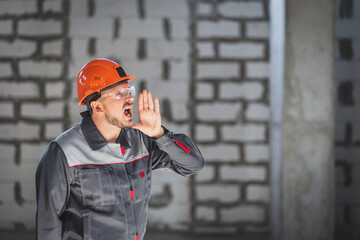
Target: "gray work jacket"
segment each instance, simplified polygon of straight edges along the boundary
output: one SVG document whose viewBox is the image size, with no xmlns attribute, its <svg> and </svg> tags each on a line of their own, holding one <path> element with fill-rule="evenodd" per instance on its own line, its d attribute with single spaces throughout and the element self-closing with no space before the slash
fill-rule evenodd
<svg viewBox="0 0 360 240">
<path fill-rule="evenodd" d="M 145 234 L 152 173 L 153 169 L 167 168 L 181 175 L 186 176 L 194 173 L 202 168 L 205 162 L 199 150 L 192 140 L 183 134 L 176 134 L 166 130 L 166 134 L 157 140 L 151 138 L 139 131 L 131 128 L 122 129 L 116 143 L 108 143 L 99 132 L 88 114 L 77 125 L 65 132 L 49 144 L 38 166 L 36 173 L 36 193 L 37 200 L 36 231 L 38 240 L 82 239 L 87 240 L 142 240 Z"/>
</svg>

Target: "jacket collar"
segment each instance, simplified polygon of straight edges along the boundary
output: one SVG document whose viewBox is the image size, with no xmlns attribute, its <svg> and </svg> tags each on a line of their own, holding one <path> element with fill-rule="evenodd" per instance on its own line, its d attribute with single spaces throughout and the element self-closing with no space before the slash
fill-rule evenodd
<svg viewBox="0 0 360 240">
<path fill-rule="evenodd" d="M 91 149 L 95 151 L 103 147 L 109 143 L 104 139 L 104 138 L 99 131 L 91 118 L 90 114 L 84 114 L 82 113 L 83 118 L 81 122 L 81 128 L 84 136 Z M 121 147 L 128 148 L 130 148 L 130 142 L 126 133 L 126 129 L 122 129 L 115 143 L 119 143 Z"/>
</svg>

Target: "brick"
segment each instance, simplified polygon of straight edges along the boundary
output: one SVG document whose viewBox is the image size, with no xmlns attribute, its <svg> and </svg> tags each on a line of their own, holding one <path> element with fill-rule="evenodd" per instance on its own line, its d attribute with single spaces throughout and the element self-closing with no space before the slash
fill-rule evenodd
<svg viewBox="0 0 360 240">
<path fill-rule="evenodd" d="M 199 42 L 201 43 L 197 43 L 197 49 L 198 57 L 203 58 L 214 58 L 215 56 L 215 51 L 213 43 L 209 42 Z"/>
<path fill-rule="evenodd" d="M 63 132 L 63 124 L 61 123 L 49 123 L 45 125 L 45 135 L 46 139 L 54 139 L 58 136 Z"/>
<path fill-rule="evenodd" d="M 63 41 L 61 40 L 54 40 L 56 41 L 44 42 L 43 45 L 42 54 L 45 55 L 52 55 L 61 56 L 63 53 Z"/>
<path fill-rule="evenodd" d="M 260 2 L 225 2 L 219 5 L 219 14 L 225 17 L 246 18 L 250 19 L 251 18 L 260 18 L 264 17 L 264 8 L 262 3 Z"/>
<path fill-rule="evenodd" d="M 146 79 L 148 80 L 153 78 L 156 79 L 161 79 L 161 72 L 162 66 L 161 61 L 153 60 L 142 61 L 132 60 L 124 60 L 123 62 L 122 60 L 122 65 L 127 73 L 128 74 L 137 76 L 137 79 Z M 147 83 L 152 83 L 149 81 L 147 81 Z M 170 90 L 165 92 L 170 92 Z"/>
<path fill-rule="evenodd" d="M 214 22 L 210 21 L 199 21 L 196 26 L 197 28 L 197 36 L 200 38 L 237 38 L 241 37 L 240 26 L 241 25 L 237 22 L 222 20 Z"/>
<path fill-rule="evenodd" d="M 54 0 L 46 0 L 48 1 L 44 1 L 43 6 L 43 11 L 48 11 L 56 13 L 58 13 L 62 11 L 62 1 Z"/>
<path fill-rule="evenodd" d="M 102 39 L 98 39 L 97 42 L 96 46 L 97 52 L 104 56 L 109 57 L 118 57 L 121 59 L 126 59 L 126 58 L 130 59 L 135 60 L 137 55 L 137 41 L 131 40 L 118 40 Z M 76 47 L 78 45 L 84 44 L 84 40 L 82 39 L 74 39 L 73 42 L 76 43 Z M 88 49 L 84 47 L 83 46 L 84 50 L 82 50 L 82 56 L 86 56 L 87 54 L 86 49 Z"/>
<path fill-rule="evenodd" d="M 147 0 L 145 5 L 146 7 L 146 16 L 150 18 L 155 17 L 162 17 L 181 18 L 187 18 L 189 15 L 189 8 L 186 0 L 165 0 L 167 1 L 159 0 Z"/>
<path fill-rule="evenodd" d="M 72 56 L 76 58 L 72 61 L 74 61 L 83 63 L 84 64 L 78 68 L 76 65 L 77 73 L 78 73 L 83 65 L 85 65 L 88 61 L 82 61 L 81 57 L 87 57 L 90 61 L 90 57 L 88 51 L 88 38 L 72 38 L 71 41 Z M 99 39 L 98 41 L 97 39 L 97 43 L 101 42 L 100 44 L 96 44 L 99 52 L 104 51 L 103 55 L 105 56 L 109 56 L 109 55 L 114 53 L 114 48 L 111 48 L 111 44 L 109 40 L 105 40 L 103 41 Z M 74 64 L 70 64 L 70 69 L 72 65 Z M 131 46 L 128 47 L 131 48 Z"/>
<path fill-rule="evenodd" d="M 237 233 L 238 229 L 236 226 L 229 226 L 226 225 L 222 226 L 214 226 L 208 227 L 210 226 L 203 227 L 195 226 L 194 232 L 202 234 L 203 233 L 210 234 L 214 234 L 218 235 L 219 233 L 228 235 L 232 234 Z"/>
<path fill-rule="evenodd" d="M 39 162 L 43 155 L 46 149 L 47 145 L 48 144 L 38 144 L 26 143 L 22 143 L 20 147 L 20 155 L 21 163 L 24 163 L 31 164 L 29 163 L 36 164 Z"/>
<path fill-rule="evenodd" d="M 36 44 L 37 43 L 23 40 L 16 40 L 12 42 L 10 42 L 0 41 L 0 47 L 1 51 L 0 56 L 3 57 L 26 57 L 31 55 L 35 52 L 36 48 Z"/>
<path fill-rule="evenodd" d="M 23 103 L 21 106 L 21 116 L 29 118 L 45 118 L 49 119 L 60 118 L 63 116 L 64 103 L 62 102 L 52 102 L 45 105 L 37 103 Z"/>
<path fill-rule="evenodd" d="M 6 203 L 15 202 L 14 195 L 15 195 L 14 190 L 14 184 L 12 183 L 1 183 L 0 186 L 0 191 L 2 194 L 0 196 L 0 200 L 2 203 L 2 204 Z"/>
<path fill-rule="evenodd" d="M 216 201 L 222 203 L 231 203 L 239 201 L 240 197 L 240 189 L 238 185 L 231 185 L 229 184 L 225 185 L 214 184 L 210 185 L 198 185 L 196 189 L 197 195 L 197 200 L 202 201 Z"/>
<path fill-rule="evenodd" d="M 200 206 L 196 208 L 196 219 L 202 221 L 215 221 L 216 219 L 216 213 L 214 208 L 212 207 L 202 206 Z"/>
<path fill-rule="evenodd" d="M 65 85 L 64 82 L 57 82 L 55 83 L 46 83 L 45 88 L 45 94 L 47 98 L 63 98 L 65 89 Z"/>
<path fill-rule="evenodd" d="M 219 56 L 223 58 L 227 58 L 246 59 L 253 59 L 264 58 L 265 56 L 265 45 L 262 43 L 245 42 L 241 42 L 239 43 L 220 43 L 219 46 Z"/>
<path fill-rule="evenodd" d="M 70 16 L 72 17 L 76 16 L 77 17 L 84 17 L 88 15 L 88 1 L 83 0 L 77 1 L 71 1 L 69 2 Z"/>
<path fill-rule="evenodd" d="M 205 103 L 197 104 L 196 111 L 197 119 L 201 121 L 233 121 L 237 120 L 242 110 L 242 106 L 241 103 L 222 103 L 217 102 L 213 103 Z"/>
<path fill-rule="evenodd" d="M 264 104 L 260 103 L 252 103 L 248 105 L 245 115 L 248 120 L 261 121 L 265 121 L 269 120 L 270 116 L 270 110 L 268 106 Z"/>
<path fill-rule="evenodd" d="M 39 90 L 37 85 L 33 83 L 18 83 L 0 82 L 0 97 L 5 98 L 35 98 L 39 97 Z"/>
<path fill-rule="evenodd" d="M 0 34 L 4 35 L 8 35 L 13 33 L 12 28 L 13 24 L 12 26 L 12 20 L 0 20 Z M 0 5 L 1 7 L 1 3 L 0 1 Z"/>
<path fill-rule="evenodd" d="M 15 223 L 34 222 L 34 217 L 36 214 L 36 203 L 26 203 L 21 206 L 20 206 L 15 203 L 11 203 L 7 204 L 4 204 L 0 205 L 0 216 L 6 216 L 6 222 L 12 223 L 12 225 L 15 225 Z M 33 227 L 35 227 L 33 223 Z"/>
<path fill-rule="evenodd" d="M 170 19 L 171 35 L 171 39 L 176 39 L 189 40 L 190 35 L 189 30 L 189 19 Z"/>
<path fill-rule="evenodd" d="M 221 128 L 221 131 L 222 139 L 226 141 L 264 141 L 266 136 L 266 129 L 264 125 L 260 124 L 239 124 L 237 125 L 230 125 L 226 126 L 226 125 Z"/>
<path fill-rule="evenodd" d="M 182 103 L 176 100 L 174 101 L 170 100 L 171 104 L 171 111 L 173 119 L 173 120 L 178 121 L 185 121 L 189 119 L 189 112 L 188 107 L 186 102 L 182 102 Z"/>
<path fill-rule="evenodd" d="M 145 20 L 131 19 L 122 19 L 121 21 L 120 34 L 121 38 L 124 39 L 144 38 L 151 39 L 163 39 L 164 34 L 163 33 L 162 24 L 162 20 L 158 19 L 149 19 Z"/>
<path fill-rule="evenodd" d="M 19 21 L 18 30 L 18 34 L 21 35 L 30 35 L 39 37 L 39 36 L 60 35 L 62 34 L 62 22 L 57 20 L 21 20 Z"/>
<path fill-rule="evenodd" d="M 0 153 L 1 151 L 0 157 L 0 161 L 3 162 L 13 162 L 13 161 L 15 158 L 15 153 L 16 149 L 14 145 L 10 144 L 6 144 L 2 143 L 1 145 L 0 143 Z"/>
<path fill-rule="evenodd" d="M 13 118 L 14 116 L 14 107 L 12 103 L 8 102 L 0 102 L 0 118 Z"/>
<path fill-rule="evenodd" d="M 354 31 L 354 29 L 359 29 L 360 27 L 360 19 L 350 19 L 352 20 L 344 19 L 338 19 L 335 21 L 336 29 L 336 34 L 337 38 L 346 38 L 344 37 L 350 38 L 354 38 L 359 39 L 360 35 L 360 32 L 358 31 Z"/>
<path fill-rule="evenodd" d="M 250 181 L 265 181 L 266 179 L 266 169 L 262 166 L 222 166 L 220 169 L 220 176 L 222 180 L 239 181 L 243 182 Z"/>
<path fill-rule="evenodd" d="M 58 78 L 61 76 L 63 69 L 62 63 L 60 62 L 51 62 L 43 60 L 43 61 L 24 60 L 20 62 L 19 66 L 20 70 L 20 75 L 23 77 L 35 77 Z"/>
<path fill-rule="evenodd" d="M 197 12 L 197 14 L 202 16 L 211 15 L 213 14 L 213 6 L 211 4 L 207 3 L 198 3 Z"/>
<path fill-rule="evenodd" d="M 70 19 L 71 23 L 69 26 L 69 35 L 72 37 L 95 37 L 99 39 L 104 39 L 112 37 L 113 33 L 112 24 L 113 26 L 113 20 L 108 18 L 88 18 L 82 17 L 84 18 L 77 17 L 79 18 L 72 18 Z"/>
<path fill-rule="evenodd" d="M 335 78 L 339 80 L 342 79 L 357 79 L 360 74 L 360 69 L 359 67 L 360 61 L 350 61 L 352 62 L 346 61 L 342 61 L 344 62 L 337 62 L 335 65 Z"/>
<path fill-rule="evenodd" d="M 188 63 L 187 59 L 183 61 L 176 61 L 178 60 L 170 61 L 169 67 L 170 66 L 169 80 L 172 81 L 184 81 L 189 82 L 190 76 L 189 61 Z"/>
<path fill-rule="evenodd" d="M 214 126 L 202 124 L 197 124 L 195 128 L 195 135 L 197 140 L 200 141 L 212 141 L 216 140 L 216 130 Z"/>
<path fill-rule="evenodd" d="M 136 17 L 138 16 L 137 3 L 136 1 L 120 0 L 95 0 L 95 7 L 96 5 L 94 17 L 96 18 L 105 17 L 120 17 L 118 16 L 125 17 Z"/>
<path fill-rule="evenodd" d="M 170 41 L 154 40 L 150 40 L 148 41 L 147 42 L 147 51 L 148 55 L 147 57 L 151 59 L 163 59 L 167 58 L 178 59 L 184 59 L 184 60 L 188 59 L 190 54 L 189 43 L 183 40 L 176 40 L 169 42 Z"/>
<path fill-rule="evenodd" d="M 261 222 L 265 220 L 265 212 L 263 208 L 264 207 L 249 205 L 242 205 L 242 206 L 223 209 L 220 211 L 221 221 L 225 223 L 246 222 Z"/>
<path fill-rule="evenodd" d="M 239 77 L 240 71 L 240 67 L 238 63 L 234 63 L 214 62 L 206 62 L 201 63 L 198 63 L 197 66 L 197 75 L 196 73 L 197 78 L 201 79 L 205 78 L 214 79 L 234 78 Z"/>
<path fill-rule="evenodd" d="M 244 82 L 239 84 L 237 83 L 226 83 L 220 84 L 219 95 L 220 99 L 228 100 L 233 99 L 243 99 L 251 101 L 252 100 L 257 100 L 261 99 L 263 95 L 265 90 L 263 86 L 263 85 L 258 82 Z"/>
<path fill-rule="evenodd" d="M 36 13 L 37 11 L 37 1 L 35 0 L 22 0 L 24 1 L 16 0 L 18 1 L 11 0 L 8 0 L 4 1 L 0 1 L 0 15 L 10 14 L 14 14 L 16 15 L 25 14 Z"/>
<path fill-rule="evenodd" d="M 196 181 L 198 182 L 202 182 L 211 181 L 215 180 L 215 168 L 212 166 L 208 164 L 205 164 L 204 168 L 199 172 L 195 175 Z"/>
<path fill-rule="evenodd" d="M 270 67 L 268 62 L 246 62 L 246 66 L 245 64 L 246 70 L 246 77 L 249 78 L 269 78 L 270 76 Z"/>
<path fill-rule="evenodd" d="M 204 158 L 208 162 L 218 161 L 220 162 L 224 161 L 239 162 L 240 160 L 240 151 L 238 146 L 233 144 L 213 144 L 211 145 L 200 145 L 201 151 Z"/>
<path fill-rule="evenodd" d="M 248 185 L 246 189 L 246 199 L 250 201 L 256 201 L 269 202 L 270 198 L 270 190 L 268 186 L 252 185 Z"/>
<path fill-rule="evenodd" d="M 246 144 L 244 148 L 245 157 L 245 161 L 253 163 L 253 162 L 268 161 L 270 158 L 270 150 L 268 145 L 254 144 Z"/>
<path fill-rule="evenodd" d="M 196 87 L 196 98 L 200 100 L 210 100 L 214 98 L 214 86 L 212 84 L 206 83 L 198 83 Z"/>
<path fill-rule="evenodd" d="M 247 22 L 246 25 L 246 36 L 253 39 L 265 39 L 269 38 L 270 34 L 270 31 L 269 22 L 262 21 L 260 22 Z"/>
<path fill-rule="evenodd" d="M 0 139 L 3 140 L 28 140 L 39 139 L 40 129 L 39 125 L 35 124 L 30 124 L 22 122 L 15 124 L 8 123 L 4 123 L 0 125 Z"/>
<path fill-rule="evenodd" d="M 0 77 L 8 77 L 12 76 L 12 71 L 11 64 L 9 63 L 0 63 Z"/>
</svg>

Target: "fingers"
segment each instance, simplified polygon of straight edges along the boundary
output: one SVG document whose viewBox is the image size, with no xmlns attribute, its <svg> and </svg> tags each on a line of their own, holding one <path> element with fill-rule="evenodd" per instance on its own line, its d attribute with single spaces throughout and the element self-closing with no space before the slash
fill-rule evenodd
<svg viewBox="0 0 360 240">
<path fill-rule="evenodd" d="M 147 100 L 149 107 L 150 110 L 154 110 L 154 105 L 152 97 L 151 92 L 148 92 L 147 94 L 147 98 L 148 102 Z"/>
<path fill-rule="evenodd" d="M 138 110 L 143 110 L 144 106 L 143 101 L 143 95 L 144 94 L 140 93 L 138 99 Z"/>
<path fill-rule="evenodd" d="M 143 92 L 144 97 L 143 95 L 143 109 L 148 109 L 149 107 L 148 101 L 147 92 L 145 89 Z"/>
<path fill-rule="evenodd" d="M 160 109 L 159 102 L 158 98 L 156 98 L 154 99 L 155 107 L 155 112 L 160 114 Z"/>
</svg>

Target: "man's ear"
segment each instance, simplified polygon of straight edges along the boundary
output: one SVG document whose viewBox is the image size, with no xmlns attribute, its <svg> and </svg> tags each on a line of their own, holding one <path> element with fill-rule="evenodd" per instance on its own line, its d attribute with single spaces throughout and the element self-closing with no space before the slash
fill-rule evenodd
<svg viewBox="0 0 360 240">
<path fill-rule="evenodd" d="M 91 109 L 92 107 L 93 112 L 99 112 L 97 113 L 103 112 L 102 105 L 103 104 L 98 101 L 93 101 L 90 103 Z"/>
</svg>

